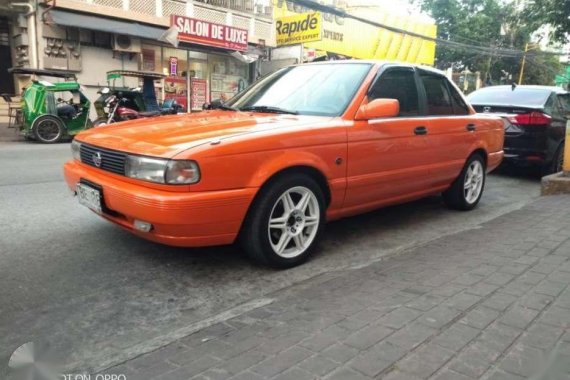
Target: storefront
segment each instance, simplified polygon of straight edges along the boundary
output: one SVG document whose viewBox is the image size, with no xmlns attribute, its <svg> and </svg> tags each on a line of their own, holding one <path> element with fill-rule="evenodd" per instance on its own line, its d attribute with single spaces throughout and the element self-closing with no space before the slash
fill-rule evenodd
<svg viewBox="0 0 570 380">
<path fill-rule="evenodd" d="M 161 36 L 168 30 L 169 24 L 154 25 L 144 24 L 90 14 L 55 9 L 48 12 L 49 22 L 41 24 L 38 33 L 39 68 L 54 70 L 63 70 L 75 72 L 89 99 L 94 100 L 98 97 L 97 91 L 107 85 L 106 72 L 117 69 L 147 71 L 166 74 L 167 78 L 162 82 L 155 82 L 157 97 L 160 102 L 173 98 L 187 110 L 200 111 L 204 103 L 217 99 L 229 99 L 254 80 L 252 63 L 261 50 L 249 41 L 247 29 L 214 23 L 184 16 L 171 15 L 169 26 L 174 28 L 179 19 L 189 23 L 183 23 L 178 33 L 178 43 L 160 42 Z M 134 78 L 124 78 L 119 85 L 125 87 L 139 87 Z M 15 78 L 24 84 L 30 78 Z"/>
<path fill-rule="evenodd" d="M 201 110 L 203 104 L 215 99 L 229 99 L 248 85 L 251 81 L 249 64 L 241 61 L 224 52 L 183 44 L 176 48 L 149 41 L 143 41 L 141 48 L 140 62 L 139 69 L 143 71 L 149 71 L 162 73 L 168 75 L 163 88 L 158 89 L 162 95 L 163 99 L 175 98 L 178 103 L 189 109 L 188 102 L 190 102 L 192 112 Z"/>
</svg>

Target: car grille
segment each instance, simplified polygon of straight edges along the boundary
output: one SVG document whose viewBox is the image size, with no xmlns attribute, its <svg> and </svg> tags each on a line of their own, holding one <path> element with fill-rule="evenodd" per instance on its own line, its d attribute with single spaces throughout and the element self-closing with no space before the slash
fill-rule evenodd
<svg viewBox="0 0 570 380">
<path fill-rule="evenodd" d="M 84 144 L 81 144 L 80 150 L 81 162 L 87 165 L 93 166 L 103 170 L 122 175 L 125 175 L 125 165 L 127 157 L 126 153 L 119 152 Z M 99 153 L 101 158 L 99 167 L 96 163 L 97 153 Z"/>
</svg>

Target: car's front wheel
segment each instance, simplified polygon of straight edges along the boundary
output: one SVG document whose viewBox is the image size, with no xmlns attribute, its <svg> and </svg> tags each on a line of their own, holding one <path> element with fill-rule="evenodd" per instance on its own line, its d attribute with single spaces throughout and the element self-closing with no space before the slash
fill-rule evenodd
<svg viewBox="0 0 570 380">
<path fill-rule="evenodd" d="M 291 173 L 277 178 L 264 187 L 252 205 L 244 225 L 240 238 L 244 250 L 255 260 L 264 264 L 280 268 L 287 268 L 300 264 L 306 260 L 314 249 L 322 232 L 325 218 L 325 202 L 322 190 L 316 181 L 303 173 Z"/>
<path fill-rule="evenodd" d="M 476 207 L 479 202 L 483 192 L 486 179 L 486 167 L 484 158 L 479 154 L 473 154 L 468 160 L 461 173 L 449 189 L 443 193 L 443 199 L 447 206 L 453 209 L 464 210 L 470 210 Z"/>
</svg>

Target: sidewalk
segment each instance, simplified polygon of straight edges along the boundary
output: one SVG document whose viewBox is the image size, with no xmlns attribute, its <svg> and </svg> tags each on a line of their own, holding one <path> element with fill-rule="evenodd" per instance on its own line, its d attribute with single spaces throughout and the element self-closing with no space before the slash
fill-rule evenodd
<svg viewBox="0 0 570 380">
<path fill-rule="evenodd" d="M 19 135 L 19 131 L 13 128 L 8 128 L 8 123 L 0 123 L 0 142 L 6 142 L 25 141 L 23 137 Z"/>
<path fill-rule="evenodd" d="M 102 372 L 124 374 L 127 380 L 144 379 L 251 379 L 336 379 L 340 380 L 382 378 L 391 379 L 521 379 L 536 375 L 543 379 L 570 379 L 570 227 L 570 196 L 542 197 L 529 206 L 498 218 L 476 229 L 445 237 L 368 267 L 327 274 L 271 295 L 275 302 L 235 318 L 211 326 L 167 346 Z"/>
</svg>

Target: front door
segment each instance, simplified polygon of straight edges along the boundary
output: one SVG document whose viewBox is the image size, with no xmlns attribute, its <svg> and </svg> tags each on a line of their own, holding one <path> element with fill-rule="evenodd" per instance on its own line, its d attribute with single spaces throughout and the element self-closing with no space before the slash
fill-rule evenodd
<svg viewBox="0 0 570 380">
<path fill-rule="evenodd" d="M 366 101 L 381 98 L 397 99 L 401 105 L 398 117 L 365 121 L 356 121 L 348 129 L 348 146 L 347 191 L 344 205 L 347 213 L 389 204 L 423 194 L 428 187 L 429 175 L 425 158 L 430 154 L 425 135 L 428 120 L 420 110 L 420 100 L 413 68 L 401 67 L 387 67 L 369 90 Z"/>
</svg>

